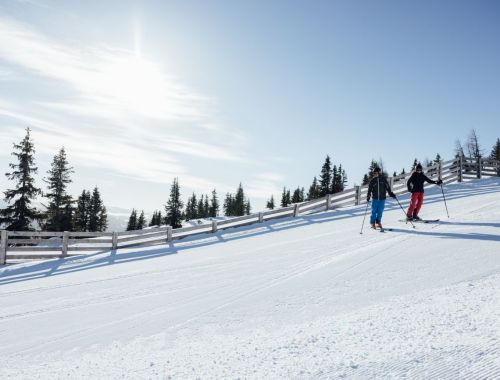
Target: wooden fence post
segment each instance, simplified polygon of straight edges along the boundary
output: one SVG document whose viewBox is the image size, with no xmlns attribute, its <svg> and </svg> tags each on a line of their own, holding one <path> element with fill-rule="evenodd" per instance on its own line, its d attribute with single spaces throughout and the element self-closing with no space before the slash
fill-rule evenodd
<svg viewBox="0 0 500 380">
<path fill-rule="evenodd" d="M 65 257 L 68 255 L 68 247 L 69 233 L 68 231 L 64 231 L 63 233 L 62 250 L 62 256 Z"/>
<path fill-rule="evenodd" d="M 216 233 L 218 229 L 217 225 L 217 221 L 216 220 L 212 220 L 212 233 Z"/>
<path fill-rule="evenodd" d="M 294 212 L 293 216 L 295 217 L 299 216 L 299 204 L 297 203 L 296 205 L 295 203 Z"/>
<path fill-rule="evenodd" d="M 355 205 L 359 205 L 361 200 L 361 186 L 355 186 Z"/>
<path fill-rule="evenodd" d="M 258 220 L 260 224 L 261 223 L 264 221 L 263 217 L 263 215 L 264 217 L 263 212 L 259 212 L 258 216 Z"/>
<path fill-rule="evenodd" d="M 8 242 L 8 231 L 3 229 L 0 233 L 0 240 L 1 238 L 0 245 L 0 265 L 2 265 L 6 264 L 6 257 Z"/>
<path fill-rule="evenodd" d="M 482 178 L 482 158 L 478 158 L 477 161 L 477 178 L 480 179 Z"/>
<path fill-rule="evenodd" d="M 112 237 L 112 250 L 117 250 L 118 238 L 117 232 L 113 232 Z"/>
<path fill-rule="evenodd" d="M 332 196 L 331 194 L 327 194 L 326 201 L 326 211 L 328 211 L 330 209 L 331 205 L 331 196 Z"/>
<path fill-rule="evenodd" d="M 463 160 L 462 155 L 459 155 L 458 160 L 458 171 L 457 175 L 458 179 L 458 182 L 462 182 L 463 180 Z"/>
<path fill-rule="evenodd" d="M 172 240 L 172 228 L 171 226 L 167 226 L 167 242 L 171 242 Z"/>
</svg>

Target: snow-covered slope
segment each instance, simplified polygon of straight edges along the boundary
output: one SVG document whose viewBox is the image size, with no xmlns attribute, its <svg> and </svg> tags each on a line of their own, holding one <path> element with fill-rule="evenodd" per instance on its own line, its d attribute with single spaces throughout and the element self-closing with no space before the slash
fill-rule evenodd
<svg viewBox="0 0 500 380">
<path fill-rule="evenodd" d="M 447 219 L 440 188 L 428 189 L 422 214 L 429 218 L 441 218 L 440 224 L 411 226 L 398 222 L 404 214 L 397 204 L 389 200 L 383 222 L 394 231 L 382 233 L 367 229 L 360 235 L 364 206 L 275 221 L 177 242 L 172 245 L 118 251 L 116 255 L 105 254 L 12 266 L 0 269 L 0 378 L 99 379 L 292 378 L 319 379 L 342 378 L 491 379 L 500 377 L 500 178 L 447 186 L 447 200 L 451 218 Z"/>
</svg>

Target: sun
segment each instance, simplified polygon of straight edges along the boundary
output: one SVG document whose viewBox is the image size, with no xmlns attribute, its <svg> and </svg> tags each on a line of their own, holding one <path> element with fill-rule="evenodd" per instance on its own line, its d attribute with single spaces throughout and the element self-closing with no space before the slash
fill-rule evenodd
<svg viewBox="0 0 500 380">
<path fill-rule="evenodd" d="M 162 115 L 169 102 L 169 84 L 167 78 L 158 65 L 137 55 L 126 55 L 114 57 L 107 62 L 102 69 L 98 85 L 101 93 L 110 99 L 118 105 L 123 107 L 130 111 L 153 117 Z"/>
</svg>

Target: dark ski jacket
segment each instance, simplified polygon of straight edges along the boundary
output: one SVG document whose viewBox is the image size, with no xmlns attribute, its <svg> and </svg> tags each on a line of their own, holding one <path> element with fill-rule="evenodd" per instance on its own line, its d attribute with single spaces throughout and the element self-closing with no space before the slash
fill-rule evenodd
<svg viewBox="0 0 500 380">
<path fill-rule="evenodd" d="M 392 192 L 389 184 L 383 176 L 379 175 L 379 176 L 372 178 L 369 184 L 368 190 L 367 199 L 371 197 L 372 199 L 381 200 L 386 200 L 386 193 L 391 194 Z"/>
<path fill-rule="evenodd" d="M 407 182 L 407 187 L 409 192 L 412 193 L 419 192 L 423 193 L 424 191 L 424 182 L 432 183 L 433 184 L 437 184 L 437 182 L 428 178 L 425 174 L 416 172 L 414 172 L 410 177 Z"/>
</svg>

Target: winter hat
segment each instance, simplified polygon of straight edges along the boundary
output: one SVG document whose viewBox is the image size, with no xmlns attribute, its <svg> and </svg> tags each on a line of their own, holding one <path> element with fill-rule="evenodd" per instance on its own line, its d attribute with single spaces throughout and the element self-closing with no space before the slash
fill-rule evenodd
<svg viewBox="0 0 500 380">
<path fill-rule="evenodd" d="M 417 163 L 416 170 L 422 170 L 422 166 L 420 163 L 418 165 Z"/>
</svg>

